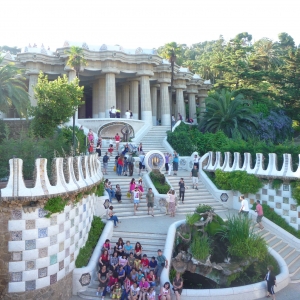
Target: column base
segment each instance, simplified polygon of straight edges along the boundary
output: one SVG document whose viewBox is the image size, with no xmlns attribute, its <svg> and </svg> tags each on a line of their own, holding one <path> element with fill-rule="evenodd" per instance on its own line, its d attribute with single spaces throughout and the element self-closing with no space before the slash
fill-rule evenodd
<svg viewBox="0 0 300 300">
<path fill-rule="evenodd" d="M 133 117 L 132 118 L 136 120 L 138 120 L 138 114 L 137 113 L 133 113 Z"/>
<path fill-rule="evenodd" d="M 153 126 L 152 119 L 152 111 L 142 111 L 141 115 L 141 119 L 146 122 Z"/>
<path fill-rule="evenodd" d="M 152 120 L 153 126 L 159 125 L 156 123 L 158 123 L 157 118 L 156 116 L 152 116 Z"/>
<path fill-rule="evenodd" d="M 99 114 L 99 118 L 105 118 L 105 112 L 100 112 Z"/>
<path fill-rule="evenodd" d="M 164 126 L 171 126 L 171 118 L 170 114 L 163 114 L 161 117 L 161 125 Z"/>
</svg>

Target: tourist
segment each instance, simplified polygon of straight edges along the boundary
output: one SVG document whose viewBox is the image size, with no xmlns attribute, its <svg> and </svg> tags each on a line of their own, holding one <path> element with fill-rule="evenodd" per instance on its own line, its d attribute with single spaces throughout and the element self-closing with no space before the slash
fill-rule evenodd
<svg viewBox="0 0 300 300">
<path fill-rule="evenodd" d="M 181 114 L 179 112 L 178 114 L 178 118 L 177 119 L 178 121 L 182 121 L 183 119 Z"/>
<path fill-rule="evenodd" d="M 134 215 L 136 215 L 136 210 L 137 212 L 138 208 L 140 201 L 140 194 L 138 186 L 136 186 L 134 191 L 133 194 L 134 211 Z"/>
<path fill-rule="evenodd" d="M 106 179 L 105 182 L 105 189 L 107 192 L 109 196 L 109 202 L 112 203 L 112 199 L 115 198 L 115 192 L 112 187 L 111 184 L 111 182 Z"/>
<path fill-rule="evenodd" d="M 109 157 L 107 151 L 104 156 L 102 162 L 103 160 L 103 169 L 104 173 L 102 174 L 106 175 L 108 174 L 107 172 Z"/>
<path fill-rule="evenodd" d="M 94 135 L 91 128 L 90 130 L 89 128 L 89 131 L 87 135 L 89 144 L 94 140 Z"/>
<path fill-rule="evenodd" d="M 145 278 L 145 275 L 143 274 L 141 269 L 138 270 L 137 280 L 138 286 L 141 281 L 144 276 Z"/>
<path fill-rule="evenodd" d="M 130 289 L 130 300 L 137 300 L 140 294 L 140 289 L 137 284 L 137 282 L 133 282 L 133 283 Z"/>
<path fill-rule="evenodd" d="M 141 269 L 142 271 L 145 275 L 146 276 L 149 271 L 149 261 L 146 254 L 143 254 L 143 256 L 141 260 Z"/>
<path fill-rule="evenodd" d="M 133 252 L 130 252 L 129 256 L 127 260 L 128 260 L 128 266 L 130 267 L 131 271 L 134 269 L 134 260 L 135 260 Z"/>
<path fill-rule="evenodd" d="M 134 255 L 135 259 L 134 264 L 136 269 L 138 270 L 140 269 L 140 265 L 142 257 L 142 247 L 140 243 L 138 242 L 136 242 L 134 250 Z"/>
<path fill-rule="evenodd" d="M 135 180 L 133 177 L 129 185 L 129 191 L 131 195 L 131 202 L 133 202 L 134 198 L 134 193 L 136 186 Z"/>
<path fill-rule="evenodd" d="M 157 264 L 157 279 L 158 283 L 160 281 L 160 277 L 163 269 L 164 267 L 167 268 L 168 266 L 168 261 L 164 255 L 162 254 L 162 250 L 160 249 L 158 249 Z"/>
<path fill-rule="evenodd" d="M 155 279 L 156 281 L 155 276 L 153 270 L 150 270 L 148 275 L 147 276 L 147 280 L 151 287 L 152 287 L 156 286 Z"/>
<path fill-rule="evenodd" d="M 93 154 L 94 152 L 94 145 L 93 140 L 89 143 L 89 147 L 88 150 L 89 154 Z"/>
<path fill-rule="evenodd" d="M 154 256 L 153 256 L 150 261 L 149 264 L 149 269 L 151 272 L 152 270 L 155 276 L 157 272 L 157 261 Z"/>
<path fill-rule="evenodd" d="M 179 198 L 182 202 L 182 204 L 184 204 L 184 200 L 185 190 L 187 187 L 186 188 L 184 180 L 182 177 L 179 182 Z"/>
<path fill-rule="evenodd" d="M 172 128 L 173 128 L 176 122 L 174 115 L 173 114 L 171 118 L 171 122 Z"/>
<path fill-rule="evenodd" d="M 148 210 L 148 216 L 150 213 L 150 208 L 151 210 L 151 216 L 154 217 L 154 208 L 153 210 L 154 204 L 154 194 L 152 190 L 152 188 L 149 188 L 147 193 L 146 195 L 146 199 Z"/>
<path fill-rule="evenodd" d="M 130 274 L 131 283 L 132 282 L 137 282 L 138 274 L 138 273 L 135 268 L 132 268 L 132 270 Z"/>
<path fill-rule="evenodd" d="M 96 152 L 98 153 L 98 157 L 101 157 L 101 141 L 102 140 L 98 139 L 96 147 Z"/>
<path fill-rule="evenodd" d="M 248 216 L 249 212 L 249 206 L 248 202 L 245 198 L 244 195 L 241 195 L 239 198 L 240 203 L 241 201 L 241 207 L 239 211 L 240 214 L 241 212 L 244 216 Z"/>
<path fill-rule="evenodd" d="M 117 108 L 116 111 L 116 118 L 120 118 L 121 116 L 121 110 Z"/>
<path fill-rule="evenodd" d="M 134 163 L 135 159 L 132 157 L 132 153 L 129 153 L 129 158 L 128 156 L 127 161 L 129 172 L 129 176 L 133 176 L 133 171 Z"/>
<path fill-rule="evenodd" d="M 108 275 L 108 280 L 107 285 L 102 294 L 102 300 L 104 300 L 104 296 L 105 297 L 107 292 L 111 293 L 114 289 L 115 286 L 118 281 L 118 274 L 115 270 L 114 272 L 110 271 Z"/>
<path fill-rule="evenodd" d="M 115 195 L 118 202 L 118 203 L 122 203 L 121 197 L 122 199 L 122 194 L 121 189 L 119 184 L 116 185 Z"/>
<path fill-rule="evenodd" d="M 112 142 L 109 146 L 108 151 L 110 154 L 111 157 L 114 150 L 113 145 Z"/>
<path fill-rule="evenodd" d="M 198 190 L 198 169 L 196 165 L 194 165 L 192 170 L 191 171 L 190 176 L 192 179 L 193 187 L 191 188 Z"/>
<path fill-rule="evenodd" d="M 144 152 L 141 152 L 139 156 L 140 161 L 139 162 L 139 175 L 138 173 L 139 177 L 141 175 L 141 171 L 144 170 L 145 170 L 145 156 Z"/>
<path fill-rule="evenodd" d="M 116 250 L 110 258 L 110 269 L 114 272 L 115 270 L 116 272 L 119 265 L 118 252 L 117 254 Z"/>
<path fill-rule="evenodd" d="M 131 284 L 130 277 L 131 276 L 127 275 L 124 281 L 123 286 L 124 288 L 122 293 L 121 300 L 127 300 L 130 294 L 130 290 Z"/>
<path fill-rule="evenodd" d="M 107 250 L 110 255 L 111 253 L 111 247 L 110 240 L 108 239 L 106 239 L 105 242 L 102 247 L 102 251 Z"/>
<path fill-rule="evenodd" d="M 165 174 L 168 174 L 169 168 L 169 153 L 166 153 L 164 154 L 165 158 Z"/>
<path fill-rule="evenodd" d="M 197 167 L 198 171 L 199 169 L 199 163 L 200 157 L 196 154 L 195 153 L 193 161 L 193 165 Z"/>
<path fill-rule="evenodd" d="M 124 252 L 127 256 L 128 258 L 130 254 L 133 250 L 133 246 L 131 245 L 129 239 L 124 246 Z"/>
<path fill-rule="evenodd" d="M 265 297 L 269 297 L 271 296 L 273 300 L 275 300 L 274 284 L 277 288 L 276 279 L 276 278 L 274 274 L 273 273 L 273 266 L 271 265 L 270 264 L 267 268 L 268 272 L 265 277 L 265 279 L 267 282 L 267 296 Z"/>
<path fill-rule="evenodd" d="M 115 157 L 114 166 L 114 170 L 116 173 L 117 175 L 118 173 L 118 160 L 120 156 L 118 153 Z"/>
<path fill-rule="evenodd" d="M 167 282 L 161 287 L 160 292 L 160 300 L 171 300 L 170 284 L 171 283 Z"/>
<path fill-rule="evenodd" d="M 146 300 L 147 293 L 150 286 L 150 284 L 146 281 L 145 277 L 142 277 L 140 283 L 139 281 L 140 295 L 139 300 Z"/>
<path fill-rule="evenodd" d="M 176 151 L 174 151 L 173 158 L 173 171 L 174 171 L 173 175 L 177 175 L 178 170 L 179 156 Z"/>
<path fill-rule="evenodd" d="M 130 114 L 129 110 L 126 110 L 125 114 L 126 118 L 126 119 L 130 119 Z"/>
<path fill-rule="evenodd" d="M 117 163 L 117 175 L 120 176 L 122 175 L 122 172 L 124 164 L 124 158 L 122 155 L 118 158 Z"/>
<path fill-rule="evenodd" d="M 117 117 L 116 116 L 116 110 L 114 106 L 111 108 L 111 113 L 110 117 L 113 118 Z"/>
<path fill-rule="evenodd" d="M 120 137 L 118 133 L 117 132 L 115 136 L 116 148 L 117 152 L 119 148 L 120 138 Z"/>
<path fill-rule="evenodd" d="M 118 243 L 117 241 L 115 248 L 114 246 L 114 251 L 117 252 L 119 257 L 124 255 L 124 243 L 122 238 L 121 237 L 118 239 Z"/>
<path fill-rule="evenodd" d="M 104 264 L 107 268 L 108 270 L 109 266 L 110 258 L 109 251 L 105 249 L 99 258 L 98 263 L 100 268 L 102 268 L 102 267 Z"/>
<path fill-rule="evenodd" d="M 133 114 L 131 110 L 130 111 L 130 119 L 134 118 L 133 117 Z"/>
<path fill-rule="evenodd" d="M 142 143 L 140 143 L 137 149 L 137 151 L 140 152 L 138 153 L 143 152 L 142 145 Z"/>
<path fill-rule="evenodd" d="M 128 143 L 126 143 L 122 152 L 122 155 L 125 156 L 129 151 L 130 150 L 129 147 Z"/>
<path fill-rule="evenodd" d="M 258 223 L 259 227 L 261 230 L 264 229 L 263 224 L 262 226 L 263 210 L 262 205 L 261 205 L 259 200 L 256 201 L 257 203 L 255 212 L 257 212 L 257 217 L 256 222 Z"/>
<path fill-rule="evenodd" d="M 176 199 L 175 192 L 174 190 L 170 190 L 167 195 L 168 195 L 169 199 L 168 204 L 169 202 L 168 209 L 169 214 L 170 212 L 170 217 L 175 217 L 176 205 Z"/>
<path fill-rule="evenodd" d="M 150 300 L 155 300 L 156 298 L 156 293 L 154 289 L 155 288 L 150 286 L 150 288 L 148 290 L 147 295 L 147 299 Z"/>
<path fill-rule="evenodd" d="M 173 280 L 173 288 L 176 298 L 176 300 L 180 300 L 180 296 L 182 292 L 183 286 L 183 280 L 179 272 L 177 272 L 175 278 Z"/>
<path fill-rule="evenodd" d="M 173 169 L 173 158 L 172 154 L 169 154 L 169 164 L 168 169 L 169 167 L 168 174 L 170 177 L 171 175 L 171 173 Z"/>
<path fill-rule="evenodd" d="M 108 280 L 108 270 L 106 266 L 107 265 L 102 265 L 102 266 L 98 273 L 98 277 L 99 283 L 98 288 L 96 294 L 97 296 L 102 295 L 102 293 L 106 287 Z"/>
<path fill-rule="evenodd" d="M 124 266 L 119 264 L 118 276 L 118 280 L 121 284 L 122 286 L 125 279 L 126 274 L 124 268 Z"/>
<path fill-rule="evenodd" d="M 143 193 L 144 191 L 142 178 L 139 178 L 138 182 L 139 194 L 139 198 L 141 199 L 143 195 Z"/>
<path fill-rule="evenodd" d="M 120 282 L 116 282 L 116 283 L 113 289 L 112 294 L 112 299 L 120 299 L 121 297 L 122 291 L 121 284 Z"/>
<path fill-rule="evenodd" d="M 114 215 L 113 206 L 110 206 L 107 213 L 107 218 L 108 220 L 112 220 L 114 223 L 114 227 L 116 228 L 117 226 L 118 228 L 117 223 L 121 223 L 118 219 L 118 217 Z"/>
</svg>

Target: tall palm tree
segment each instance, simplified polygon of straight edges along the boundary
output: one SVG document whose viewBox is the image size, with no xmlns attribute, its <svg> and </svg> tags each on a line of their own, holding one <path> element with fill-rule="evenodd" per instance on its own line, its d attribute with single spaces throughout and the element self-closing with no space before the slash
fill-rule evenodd
<svg viewBox="0 0 300 300">
<path fill-rule="evenodd" d="M 3 66 L 1 66 L 3 62 L 4 58 L 0 58 L 0 107 L 0 111 L 6 113 L 8 112 L 10 108 L 15 107 L 20 117 L 27 117 L 27 109 L 30 103 L 26 85 L 24 76 L 23 78 L 24 71 L 17 68 L 13 63 L 9 63 Z"/>
<path fill-rule="evenodd" d="M 230 92 L 223 89 L 220 93 L 216 92 L 207 98 L 206 99 L 206 110 L 200 123 L 199 126 L 201 130 L 214 133 L 218 131 L 218 130 L 222 130 L 227 136 L 231 138 L 237 133 L 243 138 L 246 139 L 251 136 L 251 127 L 256 127 L 257 125 L 256 119 L 251 107 L 249 101 L 245 100 L 242 94 L 238 94 L 237 96 L 233 97 L 233 93 Z"/>
<path fill-rule="evenodd" d="M 70 49 L 65 52 L 69 56 L 66 64 L 75 70 L 76 74 L 76 76 L 79 80 L 79 75 L 81 66 L 86 66 L 87 64 L 87 62 L 85 58 L 84 57 L 84 51 L 81 47 L 75 46 L 71 46 Z M 78 108 L 75 108 L 73 116 L 73 132 L 72 139 L 73 149 L 75 149 L 75 117 L 76 109 Z"/>
</svg>

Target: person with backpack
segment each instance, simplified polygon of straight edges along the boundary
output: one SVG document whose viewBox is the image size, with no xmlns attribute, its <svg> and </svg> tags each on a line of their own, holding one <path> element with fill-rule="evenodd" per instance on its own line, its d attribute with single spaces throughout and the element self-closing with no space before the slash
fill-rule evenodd
<svg viewBox="0 0 300 300">
<path fill-rule="evenodd" d="M 103 158 L 103 172 L 104 176 L 105 174 L 107 175 L 108 173 L 107 172 L 109 157 L 107 152 L 106 152 Z"/>
<path fill-rule="evenodd" d="M 132 157 L 132 153 L 129 153 L 129 157 L 127 159 L 127 163 L 129 171 L 129 176 L 133 176 L 133 171 L 134 163 L 135 159 Z"/>
<path fill-rule="evenodd" d="M 145 156 L 144 152 L 140 152 L 142 153 L 139 155 L 140 162 L 139 163 L 139 174 L 138 174 L 140 177 L 142 170 L 145 170 Z"/>
</svg>

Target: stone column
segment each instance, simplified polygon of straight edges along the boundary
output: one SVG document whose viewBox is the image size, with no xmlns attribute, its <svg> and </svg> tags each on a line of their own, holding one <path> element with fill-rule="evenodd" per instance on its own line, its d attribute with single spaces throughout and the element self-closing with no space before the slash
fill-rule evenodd
<svg viewBox="0 0 300 300">
<path fill-rule="evenodd" d="M 160 98 L 161 116 L 161 125 L 166 126 L 170 126 L 171 124 L 170 106 L 170 102 L 168 88 L 168 83 L 162 82 L 164 83 L 160 83 Z"/>
<path fill-rule="evenodd" d="M 130 110 L 132 111 L 133 115 L 133 119 L 138 119 L 138 99 L 139 95 L 138 94 L 138 90 L 139 82 L 136 80 L 130 82 Z"/>
<path fill-rule="evenodd" d="M 152 124 L 152 113 L 151 104 L 150 85 L 149 76 L 145 75 L 142 75 L 140 78 L 141 90 L 141 119 Z"/>
<path fill-rule="evenodd" d="M 99 85 L 99 81 L 97 80 L 93 83 L 92 92 L 92 114 L 93 118 L 98 118 L 99 116 Z"/>
<path fill-rule="evenodd" d="M 197 118 L 196 117 L 196 106 L 195 93 L 190 93 L 188 94 L 189 104 L 189 118 L 192 118 L 196 123 Z"/>
<path fill-rule="evenodd" d="M 108 118 L 109 118 L 109 111 L 112 106 L 115 106 L 116 108 L 116 92 L 115 77 L 115 73 L 106 73 L 106 98 L 105 113 L 105 117 Z"/>
<path fill-rule="evenodd" d="M 128 109 L 129 111 L 129 86 L 130 85 L 126 84 L 122 86 L 122 94 L 121 111 L 121 117 L 124 118 L 126 117 L 125 114 Z"/>
<path fill-rule="evenodd" d="M 174 117 L 176 118 L 178 117 L 178 113 L 180 113 L 182 116 L 183 121 L 187 120 L 186 119 L 185 104 L 183 94 L 183 89 L 179 88 L 176 88 L 176 101 L 177 115 Z"/>
<path fill-rule="evenodd" d="M 37 106 L 37 100 L 34 95 L 34 89 L 38 81 L 38 74 L 33 73 L 35 74 L 29 74 L 29 83 L 28 92 L 30 100 L 31 107 L 32 106 Z"/>
<path fill-rule="evenodd" d="M 161 95 L 160 97 L 161 93 L 161 91 L 157 96 L 157 119 L 160 120 L 161 120 Z"/>
<path fill-rule="evenodd" d="M 99 114 L 98 112 L 99 118 L 105 118 L 105 114 L 106 100 L 106 87 L 105 78 L 100 78 L 99 81 Z"/>
<path fill-rule="evenodd" d="M 157 123 L 157 86 L 151 86 L 151 98 L 152 114 L 152 120 L 154 127 Z"/>
<path fill-rule="evenodd" d="M 205 98 L 208 96 L 208 90 L 204 88 L 200 88 L 199 91 L 198 98 L 199 96 L 199 101 L 200 115 L 200 119 L 201 117 L 201 116 L 206 110 Z"/>
<path fill-rule="evenodd" d="M 119 85 L 116 89 L 116 108 L 117 108 L 121 110 L 122 93 L 121 87 Z"/>
</svg>

